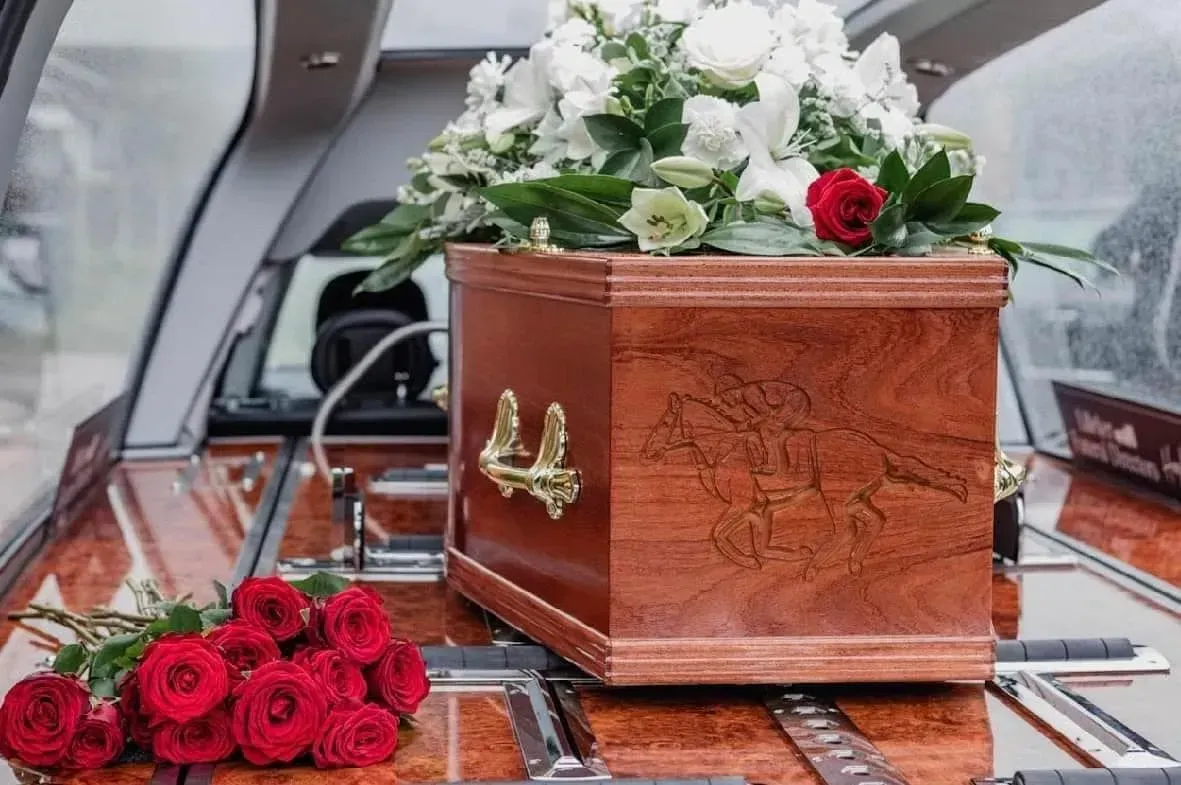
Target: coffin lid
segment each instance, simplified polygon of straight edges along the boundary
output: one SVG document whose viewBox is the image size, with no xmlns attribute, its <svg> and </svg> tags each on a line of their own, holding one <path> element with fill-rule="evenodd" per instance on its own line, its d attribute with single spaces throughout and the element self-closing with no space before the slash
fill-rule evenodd
<svg viewBox="0 0 1181 785">
<path fill-rule="evenodd" d="M 1001 257 L 966 254 L 930 257 L 783 257 L 701 256 L 661 258 L 644 254 L 577 251 L 544 254 L 505 251 L 490 245 L 450 244 L 446 251 L 446 274 L 452 282 L 469 287 L 615 307 L 962 308 L 1000 308 L 1007 302 L 1008 266 Z"/>
</svg>

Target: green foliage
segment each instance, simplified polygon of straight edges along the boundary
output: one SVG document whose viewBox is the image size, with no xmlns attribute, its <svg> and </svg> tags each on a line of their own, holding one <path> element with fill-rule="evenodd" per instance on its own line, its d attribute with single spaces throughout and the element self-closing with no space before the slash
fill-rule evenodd
<svg viewBox="0 0 1181 785">
<path fill-rule="evenodd" d="M 320 572 L 298 581 L 292 581 L 291 586 L 312 597 L 328 597 L 343 591 L 349 584 L 348 579 L 339 575 Z"/>
<path fill-rule="evenodd" d="M 53 670 L 59 674 L 68 675 L 75 675 L 80 673 L 86 664 L 88 657 L 86 649 L 79 644 L 73 643 L 64 646 L 59 650 L 53 661 Z"/>
<path fill-rule="evenodd" d="M 139 641 L 140 635 L 136 633 L 128 633 L 112 636 L 106 639 L 95 653 L 90 664 L 90 681 L 93 686 L 94 680 L 112 679 L 116 672 L 123 666 L 118 662 L 126 658 L 128 648 Z"/>
<path fill-rule="evenodd" d="M 552 180 L 505 184 L 484 189 L 483 194 L 488 201 L 498 207 L 505 216 L 523 226 L 529 226 L 535 217 L 547 217 L 552 231 L 587 237 L 591 246 L 613 245 L 631 240 L 631 236 L 617 221 L 623 210 L 616 206 L 604 205 L 578 193 L 553 185 Z"/>
<path fill-rule="evenodd" d="M 168 631 L 175 633 L 194 633 L 202 631 L 201 614 L 195 609 L 187 605 L 179 604 L 170 612 L 168 619 Z"/>
<path fill-rule="evenodd" d="M 214 588 L 217 598 L 217 608 L 230 608 L 228 588 L 222 582 L 215 580 L 213 583 Z"/>
<path fill-rule="evenodd" d="M 721 250 L 744 255 L 765 256 L 819 256 L 821 251 L 815 247 L 815 239 L 809 232 L 779 220 L 771 221 L 743 222 L 728 223 L 709 231 L 700 238 L 702 244 Z"/>
</svg>

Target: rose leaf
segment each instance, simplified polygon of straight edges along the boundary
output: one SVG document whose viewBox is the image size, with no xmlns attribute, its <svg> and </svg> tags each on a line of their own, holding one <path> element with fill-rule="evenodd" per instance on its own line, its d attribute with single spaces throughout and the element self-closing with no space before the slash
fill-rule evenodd
<svg viewBox="0 0 1181 785">
<path fill-rule="evenodd" d="M 87 659 L 87 652 L 80 644 L 72 643 L 62 647 L 57 654 L 53 662 L 53 670 L 59 674 L 68 675 L 74 675 L 80 672 Z"/>
<path fill-rule="evenodd" d="M 322 572 L 318 572 L 304 579 L 297 581 L 292 581 L 291 585 L 298 590 L 311 597 L 325 597 L 334 595 L 344 590 L 349 584 L 348 579 L 341 576 Z"/>
</svg>

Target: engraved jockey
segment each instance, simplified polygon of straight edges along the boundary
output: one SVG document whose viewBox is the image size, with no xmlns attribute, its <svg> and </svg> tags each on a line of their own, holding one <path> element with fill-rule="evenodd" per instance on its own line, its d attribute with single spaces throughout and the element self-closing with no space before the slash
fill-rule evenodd
<svg viewBox="0 0 1181 785">
<path fill-rule="evenodd" d="M 809 402 L 806 394 L 798 386 L 775 380 L 745 383 L 731 373 L 718 378 L 715 384 L 715 393 L 719 412 L 734 425 L 737 432 L 746 432 L 745 447 L 752 471 L 759 474 L 774 474 L 778 469 L 777 438 L 781 438 L 789 428 L 809 413 Z"/>
</svg>

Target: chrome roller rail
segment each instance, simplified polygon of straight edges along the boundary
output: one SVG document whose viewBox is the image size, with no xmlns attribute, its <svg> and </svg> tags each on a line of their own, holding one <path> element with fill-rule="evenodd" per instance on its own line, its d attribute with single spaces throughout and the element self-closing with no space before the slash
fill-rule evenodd
<svg viewBox="0 0 1181 785">
<path fill-rule="evenodd" d="M 556 694 L 539 674 L 531 673 L 529 679 L 505 682 L 503 687 L 513 730 L 530 780 L 549 782 L 565 782 L 607 780 L 610 776 L 605 764 L 598 754 L 594 737 L 578 702 L 577 693 L 570 682 L 556 686 Z"/>
</svg>

